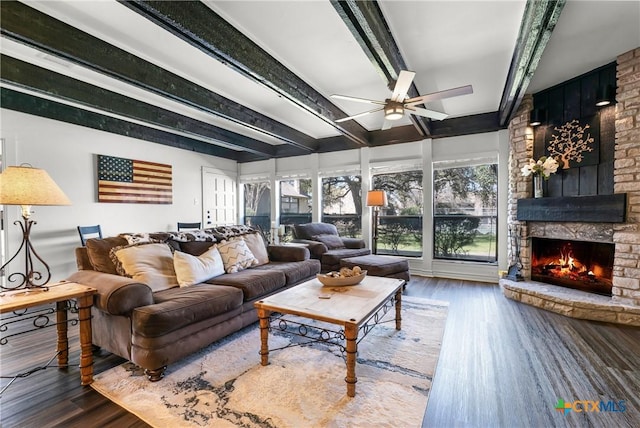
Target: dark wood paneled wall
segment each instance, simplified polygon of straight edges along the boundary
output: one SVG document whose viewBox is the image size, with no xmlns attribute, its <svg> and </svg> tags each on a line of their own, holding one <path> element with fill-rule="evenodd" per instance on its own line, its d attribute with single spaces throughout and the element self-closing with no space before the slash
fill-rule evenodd
<svg viewBox="0 0 640 428">
<path fill-rule="evenodd" d="M 597 88 L 609 85 L 615 89 L 616 85 L 616 62 L 606 65 L 533 95 L 535 109 L 542 109 L 545 113 L 545 118 L 541 125 L 534 128 L 534 158 L 537 159 L 545 154 L 545 142 L 549 135 L 548 130 L 575 119 L 585 122 L 589 118 L 593 117 L 599 127 L 599 164 L 589 165 L 560 170 L 545 183 L 545 195 L 550 196 L 606 195 L 614 193 L 613 176 L 615 133 L 615 102 L 605 107 L 595 106 Z"/>
</svg>

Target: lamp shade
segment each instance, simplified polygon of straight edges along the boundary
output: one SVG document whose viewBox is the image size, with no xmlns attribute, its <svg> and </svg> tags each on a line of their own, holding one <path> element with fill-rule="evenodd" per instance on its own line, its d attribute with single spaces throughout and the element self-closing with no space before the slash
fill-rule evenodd
<svg viewBox="0 0 640 428">
<path fill-rule="evenodd" d="M 0 204 L 7 205 L 53 205 L 72 205 L 69 199 L 48 174 L 45 170 L 24 166 L 10 166 L 5 171 L 0 174 Z"/>
<path fill-rule="evenodd" d="M 366 206 L 381 207 L 387 205 L 387 199 L 385 191 L 381 190 L 371 190 L 367 192 Z"/>
</svg>

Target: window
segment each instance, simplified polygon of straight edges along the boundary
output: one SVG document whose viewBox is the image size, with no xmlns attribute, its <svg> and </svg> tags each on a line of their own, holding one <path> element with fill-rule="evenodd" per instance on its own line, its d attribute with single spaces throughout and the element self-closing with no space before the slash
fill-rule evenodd
<svg viewBox="0 0 640 428">
<path fill-rule="evenodd" d="M 434 195 L 434 258 L 487 262 L 496 262 L 497 258 L 497 164 L 491 164 L 435 169 L 433 177 Z"/>
<path fill-rule="evenodd" d="M 362 237 L 361 217 L 362 215 L 362 196 L 361 191 L 362 183 L 360 175 L 341 175 L 343 176 L 325 177 L 322 180 L 322 222 L 334 224 L 338 230 L 340 236 L 358 238 Z"/>
<path fill-rule="evenodd" d="M 270 239 L 271 195 L 271 187 L 269 181 L 262 181 L 258 182 L 244 183 L 244 214 L 245 212 L 244 224 L 261 229 L 267 238 Z"/>
<path fill-rule="evenodd" d="M 421 257 L 423 249 L 422 244 L 423 189 L 422 182 L 424 173 L 420 170 L 405 171 L 373 175 L 372 180 L 372 187 L 376 189 L 385 190 L 387 194 L 388 205 L 380 210 L 379 220 L 377 250 L 378 254 L 400 255 L 408 257 Z"/>
<path fill-rule="evenodd" d="M 282 240 L 289 241 L 291 233 L 290 227 L 286 227 L 294 224 L 301 224 L 311 222 L 312 218 L 312 179 L 288 179 L 280 181 L 280 224 L 285 225 L 285 234 Z"/>
</svg>

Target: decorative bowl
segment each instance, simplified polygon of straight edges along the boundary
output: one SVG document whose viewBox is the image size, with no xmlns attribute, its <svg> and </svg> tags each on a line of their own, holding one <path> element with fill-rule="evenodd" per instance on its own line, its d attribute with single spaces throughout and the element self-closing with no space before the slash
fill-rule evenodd
<svg viewBox="0 0 640 428">
<path fill-rule="evenodd" d="M 365 277 L 368 271 L 364 270 L 361 273 L 361 274 L 349 277 L 336 277 L 328 276 L 325 274 L 317 274 L 317 279 L 325 286 L 350 286 L 359 284 Z"/>
</svg>

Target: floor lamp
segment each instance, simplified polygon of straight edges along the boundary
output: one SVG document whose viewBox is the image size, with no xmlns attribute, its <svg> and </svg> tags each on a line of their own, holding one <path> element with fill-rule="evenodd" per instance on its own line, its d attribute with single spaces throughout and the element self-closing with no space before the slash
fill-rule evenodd
<svg viewBox="0 0 640 428">
<path fill-rule="evenodd" d="M 26 166 L 10 167 L 0 174 L 0 205 L 20 205 L 22 212 L 22 220 L 17 220 L 13 223 L 21 227 L 23 237 L 22 242 L 14 255 L 0 268 L 0 272 L 4 272 L 7 266 L 23 251 L 24 255 L 24 272 L 16 272 L 7 276 L 8 283 L 16 283 L 5 287 L 0 284 L 0 288 L 11 290 L 24 288 L 29 289 L 40 289 L 47 290 L 46 285 L 51 277 L 49 266 L 36 252 L 30 240 L 31 227 L 37 223 L 30 219 L 32 205 L 48 206 L 63 205 L 71 205 L 70 201 L 64 193 L 44 170 Z M 37 270 L 34 266 L 34 259 L 42 263 L 43 269 Z"/>
<path fill-rule="evenodd" d="M 366 205 L 369 207 L 373 207 L 373 234 L 372 238 L 373 242 L 372 249 L 373 254 L 377 254 L 378 227 L 379 219 L 379 214 L 380 208 L 387 205 L 387 199 L 386 194 L 384 190 L 370 190 L 367 194 Z"/>
</svg>

